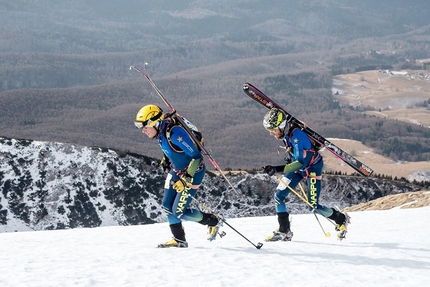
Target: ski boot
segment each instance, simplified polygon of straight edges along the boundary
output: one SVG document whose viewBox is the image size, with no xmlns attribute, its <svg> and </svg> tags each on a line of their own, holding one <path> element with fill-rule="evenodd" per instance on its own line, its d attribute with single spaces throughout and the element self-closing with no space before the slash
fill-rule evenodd
<svg viewBox="0 0 430 287">
<path fill-rule="evenodd" d="M 200 224 L 209 226 L 208 227 L 207 232 L 207 240 L 211 241 L 215 240 L 218 234 L 221 238 L 226 234 L 223 230 L 223 232 L 219 232 L 220 227 L 221 227 L 224 220 L 222 216 L 221 215 L 217 215 L 210 213 L 203 213 L 203 217 L 201 221 L 199 221 Z"/>
<path fill-rule="evenodd" d="M 185 241 L 180 240 L 175 238 L 172 238 L 172 239 L 168 241 L 165 243 L 158 244 L 158 248 L 168 248 L 173 247 L 182 248 L 186 248 L 188 247 L 188 243 Z"/>
<path fill-rule="evenodd" d="M 347 227 L 350 222 L 350 216 L 345 212 L 341 212 L 338 207 L 334 208 L 331 209 L 333 209 L 333 213 L 331 216 L 327 217 L 335 222 L 335 230 L 337 233 L 337 238 L 338 240 L 342 240 L 346 238 L 347 228 Z"/>
<path fill-rule="evenodd" d="M 346 238 L 347 229 L 348 225 L 350 222 L 350 216 L 345 212 L 342 213 L 345 215 L 345 219 L 343 223 L 341 224 L 336 224 L 335 229 L 337 233 L 337 239 L 340 241 Z"/>
<path fill-rule="evenodd" d="M 266 237 L 265 240 L 266 242 L 285 241 L 291 241 L 291 240 L 293 236 L 293 231 L 292 233 L 289 229 L 287 232 L 280 232 L 277 230 L 278 231 L 273 231 L 273 234 Z"/>
<path fill-rule="evenodd" d="M 207 240 L 211 241 L 215 240 L 217 235 L 219 235 L 220 238 L 224 237 L 226 234 L 226 232 L 222 231 L 223 232 L 219 232 L 219 230 L 223 225 L 224 219 L 222 216 L 218 216 L 218 223 L 214 226 L 208 226 L 207 236 Z"/>
<path fill-rule="evenodd" d="M 172 224 L 170 226 L 171 231 L 173 235 L 173 238 L 165 243 L 158 244 L 158 248 L 168 248 L 173 247 L 182 248 L 186 248 L 188 247 L 188 243 L 187 243 L 185 238 L 185 234 L 181 221 L 180 223 Z"/>
<path fill-rule="evenodd" d="M 265 241 L 269 242 L 272 241 L 291 241 L 293 234 L 290 230 L 291 223 L 289 219 L 289 213 L 287 212 L 277 212 L 277 217 L 279 225 L 279 229 L 273 232 L 273 235 L 270 235 L 266 237 Z"/>
<path fill-rule="evenodd" d="M 207 240 L 211 241 L 216 239 L 216 237 L 218 233 L 220 226 L 218 225 L 214 225 L 216 226 L 208 226 L 207 235 Z"/>
</svg>

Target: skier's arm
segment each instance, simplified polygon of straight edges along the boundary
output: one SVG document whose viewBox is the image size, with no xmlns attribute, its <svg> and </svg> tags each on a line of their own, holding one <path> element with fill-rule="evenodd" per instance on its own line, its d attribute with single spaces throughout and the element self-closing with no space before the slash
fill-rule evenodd
<svg viewBox="0 0 430 287">
<path fill-rule="evenodd" d="M 184 128 L 178 126 L 174 126 L 171 131 L 171 137 L 172 143 L 178 146 L 183 150 L 185 154 L 192 158 L 190 162 L 187 167 L 185 175 L 191 178 L 193 177 L 196 171 L 200 165 L 203 159 L 202 155 L 198 148 L 195 145 L 193 141 Z"/>
<path fill-rule="evenodd" d="M 308 139 L 306 135 L 302 132 L 299 130 L 292 132 L 291 140 L 291 144 L 292 146 L 291 153 L 292 157 L 291 158 L 291 162 L 286 164 L 284 167 L 283 172 L 285 173 L 292 172 L 301 168 L 304 166 L 304 149 L 303 145 Z"/>
</svg>

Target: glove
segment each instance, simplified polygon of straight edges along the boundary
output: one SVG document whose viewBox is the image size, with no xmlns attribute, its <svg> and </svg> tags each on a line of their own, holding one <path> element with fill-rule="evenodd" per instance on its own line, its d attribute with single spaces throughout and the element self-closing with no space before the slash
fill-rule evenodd
<svg viewBox="0 0 430 287">
<path fill-rule="evenodd" d="M 162 160 L 161 158 L 160 166 L 162 170 L 166 173 L 168 173 L 169 172 L 171 167 L 170 168 L 171 163 L 169 158 L 165 156 L 163 156 Z"/>
<path fill-rule="evenodd" d="M 291 172 L 292 172 L 299 169 L 303 167 L 303 166 L 300 162 L 296 160 L 296 161 L 290 163 L 286 165 L 285 166 L 283 171 L 284 173 Z"/>
<path fill-rule="evenodd" d="M 276 173 L 276 169 L 275 167 L 270 165 L 265 165 L 267 166 L 263 167 L 263 171 L 270 176 L 272 176 Z"/>
<path fill-rule="evenodd" d="M 182 177 L 177 181 L 173 184 L 173 188 L 179 193 L 184 192 L 182 191 L 187 190 L 191 189 L 191 187 L 193 180 L 189 175 L 186 175 Z"/>
</svg>

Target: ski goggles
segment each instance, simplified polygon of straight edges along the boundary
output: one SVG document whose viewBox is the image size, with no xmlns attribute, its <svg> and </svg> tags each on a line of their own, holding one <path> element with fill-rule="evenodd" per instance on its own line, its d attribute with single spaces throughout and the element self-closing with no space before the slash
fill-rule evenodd
<svg viewBox="0 0 430 287">
<path fill-rule="evenodd" d="M 141 129 L 142 129 L 146 126 L 154 126 L 156 122 L 156 121 L 151 120 L 147 120 L 143 122 L 135 121 L 134 123 L 136 127 L 136 128 Z"/>
<path fill-rule="evenodd" d="M 160 121 L 157 116 L 157 119 L 153 120 L 150 119 L 142 122 L 136 121 L 134 123 L 137 129 L 142 129 L 147 126 L 152 127 L 157 127 L 157 123 Z"/>
<path fill-rule="evenodd" d="M 134 123 L 136 127 L 136 128 L 141 129 L 143 129 L 145 126 L 143 122 L 139 122 L 135 121 Z"/>
</svg>

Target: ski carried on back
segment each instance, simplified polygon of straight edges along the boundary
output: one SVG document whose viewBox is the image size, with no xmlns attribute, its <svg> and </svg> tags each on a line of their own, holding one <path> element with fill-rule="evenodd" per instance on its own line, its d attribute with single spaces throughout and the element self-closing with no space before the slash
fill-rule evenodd
<svg viewBox="0 0 430 287">
<path fill-rule="evenodd" d="M 317 149 L 321 149 L 325 148 L 334 155 L 346 163 L 356 171 L 360 174 L 364 176 L 370 176 L 373 172 L 373 170 L 346 152 L 341 149 L 331 142 L 319 134 L 314 131 L 308 126 L 303 122 L 299 120 L 292 115 L 258 89 L 254 86 L 249 83 L 245 83 L 243 86 L 243 90 L 245 94 L 256 101 L 264 106 L 269 109 L 274 108 L 280 109 L 286 113 L 290 120 L 290 123 L 304 131 L 310 138 L 314 143 Z"/>
<path fill-rule="evenodd" d="M 193 131 L 189 121 L 185 120 L 168 101 L 157 87 L 148 74 L 146 70 L 147 63 L 145 63 L 145 70 L 142 70 L 134 66 L 130 66 L 130 70 L 135 70 L 143 75 L 148 81 L 154 90 L 171 112 L 172 114 L 176 114 L 176 118 L 199 149 L 203 155 L 207 157 L 210 162 L 217 170 L 235 193 L 239 195 L 235 188 L 226 176 L 225 176 L 220 167 L 209 152 L 204 146 L 202 142 L 198 139 Z"/>
</svg>

